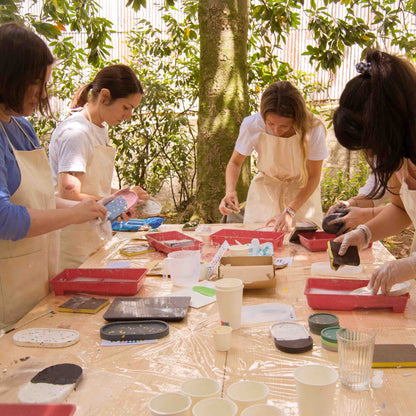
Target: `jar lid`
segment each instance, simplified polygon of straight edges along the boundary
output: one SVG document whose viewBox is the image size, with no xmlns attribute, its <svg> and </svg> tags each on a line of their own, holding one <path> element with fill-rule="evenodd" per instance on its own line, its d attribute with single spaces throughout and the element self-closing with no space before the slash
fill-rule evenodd
<svg viewBox="0 0 416 416">
<path fill-rule="evenodd" d="M 339 320 L 337 316 L 333 314 L 329 313 L 317 313 L 309 316 L 308 321 L 309 327 L 311 332 L 315 334 L 320 335 L 323 329 L 329 327 L 339 326 Z"/>
<path fill-rule="evenodd" d="M 321 331 L 321 335 L 322 341 L 328 343 L 337 345 L 337 330 L 341 328 L 338 326 L 332 326 L 334 327 L 329 327 L 325 328 Z"/>
</svg>

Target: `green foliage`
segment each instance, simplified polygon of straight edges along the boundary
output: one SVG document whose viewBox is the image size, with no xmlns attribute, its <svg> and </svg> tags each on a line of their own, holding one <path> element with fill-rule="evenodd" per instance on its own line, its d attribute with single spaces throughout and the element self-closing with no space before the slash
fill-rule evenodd
<svg viewBox="0 0 416 416">
<path fill-rule="evenodd" d="M 169 29 L 170 36 L 166 39 L 159 30 L 152 28 L 149 22 L 142 20 L 130 35 L 129 42 L 131 54 L 130 60 L 145 88 L 145 94 L 141 104 L 131 123 L 124 123 L 110 130 L 112 141 L 117 147 L 116 167 L 120 182 L 145 186 L 150 193 L 158 193 L 166 180 L 170 185 L 175 209 L 182 210 L 193 201 L 195 190 L 196 168 L 196 114 L 193 108 L 198 95 L 199 61 L 197 25 L 191 15 L 182 24 L 166 13 L 164 19 Z"/>
<path fill-rule="evenodd" d="M 326 212 L 330 206 L 334 204 L 339 200 L 347 200 L 352 197 L 358 195 L 358 191 L 366 182 L 370 173 L 370 169 L 367 163 L 362 156 L 361 156 L 358 162 L 352 166 L 352 173 L 341 169 L 333 172 L 329 169 L 325 169 L 322 181 L 321 182 L 321 193 L 322 209 Z"/>
</svg>

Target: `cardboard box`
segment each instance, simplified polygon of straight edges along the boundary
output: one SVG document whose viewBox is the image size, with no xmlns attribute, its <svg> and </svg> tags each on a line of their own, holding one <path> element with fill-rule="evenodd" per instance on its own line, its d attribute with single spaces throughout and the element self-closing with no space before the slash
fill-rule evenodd
<svg viewBox="0 0 416 416">
<path fill-rule="evenodd" d="M 275 270 L 273 260 L 273 256 L 245 256 L 243 257 L 222 257 L 219 264 L 218 273 L 218 278 L 236 278 L 242 280 L 244 283 L 244 289 L 250 289 L 271 288 L 276 286 Z"/>
</svg>

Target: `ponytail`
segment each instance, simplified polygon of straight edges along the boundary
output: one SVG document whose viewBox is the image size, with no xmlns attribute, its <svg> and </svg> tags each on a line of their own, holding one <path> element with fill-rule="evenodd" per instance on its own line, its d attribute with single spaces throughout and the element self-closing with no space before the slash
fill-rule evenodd
<svg viewBox="0 0 416 416">
<path fill-rule="evenodd" d="M 88 102 L 88 97 L 89 91 L 93 88 L 93 84 L 91 81 L 90 83 L 83 86 L 77 90 L 72 100 L 70 105 L 70 109 L 72 109 L 82 107 Z"/>
</svg>

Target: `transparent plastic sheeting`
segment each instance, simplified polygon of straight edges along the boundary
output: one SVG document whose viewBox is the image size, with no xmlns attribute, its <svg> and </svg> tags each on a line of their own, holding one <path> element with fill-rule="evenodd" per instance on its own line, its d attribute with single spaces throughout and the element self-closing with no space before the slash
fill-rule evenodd
<svg viewBox="0 0 416 416">
<path fill-rule="evenodd" d="M 295 384 L 293 372 L 296 367 L 310 363 L 318 363 L 338 368 L 338 354 L 321 347 L 319 336 L 311 334 L 314 342 L 313 350 L 302 354 L 288 354 L 277 350 L 269 332 L 270 322 L 243 327 L 232 334 L 232 346 L 229 352 L 217 352 L 214 347 L 212 332 L 219 323 L 216 303 L 198 309 L 190 308 L 185 321 L 169 323 L 170 334 L 153 344 L 101 347 L 100 327 L 106 323 L 103 317 L 105 309 L 93 315 L 65 313 L 50 314 L 30 323 L 27 327 L 54 327 L 75 329 L 80 332 L 80 342 L 62 349 L 28 348 L 15 346 L 12 341 L 13 331 L 0 339 L 0 402 L 17 402 L 18 390 L 39 371 L 48 366 L 66 362 L 80 365 L 83 369 L 83 377 L 75 392 L 71 393 L 65 402 L 77 405 L 76 416 L 150 415 L 146 405 L 152 397 L 163 392 L 178 391 L 183 382 L 192 378 L 209 377 L 218 380 L 222 386 L 222 393 L 225 398 L 228 386 L 240 380 L 254 380 L 266 383 L 270 390 L 268 402 L 284 410 L 287 416 L 298 415 Z M 337 384 L 334 415 L 358 415 L 363 416 L 386 415 L 413 415 L 416 408 L 416 368 L 384 369 L 384 382 L 382 388 L 361 392 L 352 392 Z M 308 315 L 317 312 L 310 309 L 303 294 L 306 279 L 311 276 L 308 264 L 324 260 L 323 253 L 311 253 L 300 246 L 286 243 L 275 256 L 280 257 L 294 256 L 293 265 L 277 271 L 277 285 L 275 289 L 244 291 L 243 306 L 274 302 L 284 303 L 292 306 L 299 322 L 307 326 Z M 333 311 L 339 318 L 341 326 L 351 327 L 356 326 L 373 328 L 376 333 L 376 343 L 416 343 L 416 293 L 413 289 L 404 315 L 386 310 Z M 144 286 L 136 296 L 163 296 L 179 290 L 167 278 L 147 277 Z M 72 296 L 68 295 L 56 297 L 52 293 L 19 322 L 23 323 L 50 309 L 57 311 L 57 307 Z M 366 270 L 371 270 L 374 259 L 370 249 L 360 256 Z M 114 259 L 101 252 L 100 260 L 93 264 L 87 262 L 88 267 L 105 267 L 105 262 Z M 154 262 L 153 256 L 143 257 Z M 118 252 L 113 241 L 113 253 Z M 389 259 L 389 254 L 384 252 L 385 260 Z"/>
</svg>

